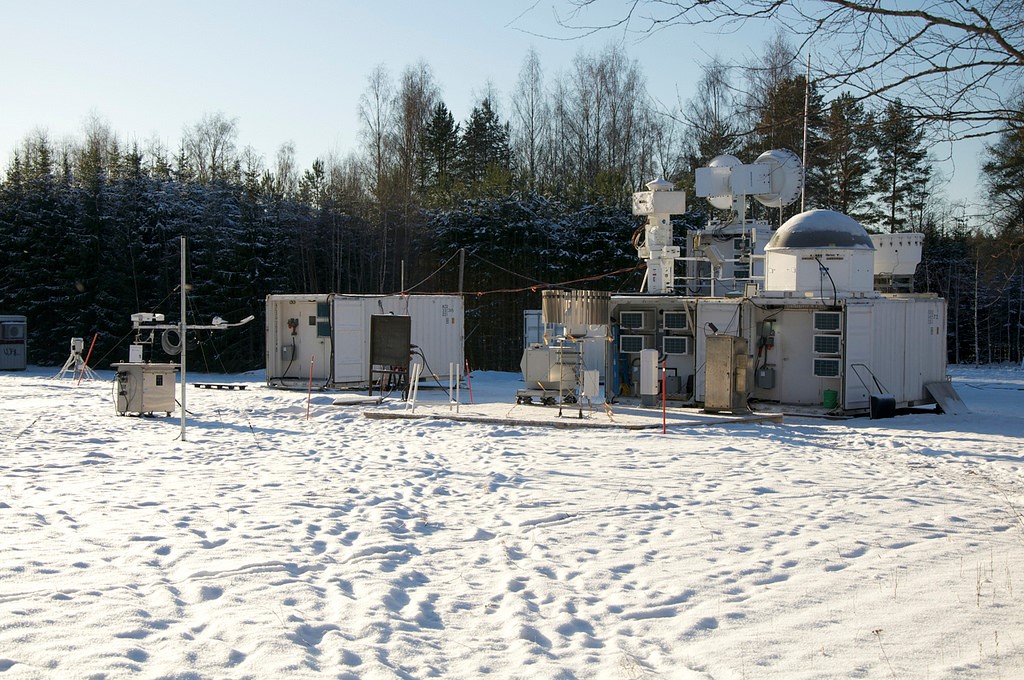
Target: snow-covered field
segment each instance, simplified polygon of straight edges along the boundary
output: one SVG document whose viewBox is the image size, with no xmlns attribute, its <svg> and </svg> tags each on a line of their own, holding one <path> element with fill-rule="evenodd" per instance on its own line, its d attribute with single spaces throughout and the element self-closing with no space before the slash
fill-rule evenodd
<svg viewBox="0 0 1024 680">
<path fill-rule="evenodd" d="M 99 381 L 54 380 L 50 369 L 0 374 L 0 678 L 156 677 L 525 678 L 1021 678 L 1024 671 L 1024 373 L 1018 369 L 954 369 L 954 382 L 972 415 L 913 414 L 886 421 L 787 419 L 784 424 L 670 424 L 669 430 L 563 429 L 429 419 L 379 420 L 363 416 L 366 406 L 333 405 L 334 394 L 314 394 L 308 421 L 305 393 L 269 390 L 257 375 L 214 378 L 249 383 L 245 391 L 189 389 L 187 441 L 179 441 L 179 419 L 117 417 L 112 410 L 110 372 Z M 489 402 L 511 421 L 553 409 L 514 405 L 517 375 L 474 373 L 474 402 Z M 600 409 L 584 413 L 587 422 L 610 421 Z"/>
</svg>

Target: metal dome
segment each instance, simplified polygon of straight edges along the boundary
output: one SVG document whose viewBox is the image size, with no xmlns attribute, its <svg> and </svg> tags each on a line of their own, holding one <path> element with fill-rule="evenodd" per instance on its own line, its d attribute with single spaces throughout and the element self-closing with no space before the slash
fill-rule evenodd
<svg viewBox="0 0 1024 680">
<path fill-rule="evenodd" d="M 854 219 L 842 213 L 830 210 L 811 210 L 794 216 L 785 222 L 774 234 L 765 249 L 834 249 L 875 250 L 874 244 L 867 231 Z"/>
</svg>

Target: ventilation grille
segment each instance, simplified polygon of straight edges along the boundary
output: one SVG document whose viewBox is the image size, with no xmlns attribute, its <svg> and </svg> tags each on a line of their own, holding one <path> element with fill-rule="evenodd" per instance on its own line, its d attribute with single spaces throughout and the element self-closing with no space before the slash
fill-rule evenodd
<svg viewBox="0 0 1024 680">
<path fill-rule="evenodd" d="M 841 330 L 841 312 L 814 312 L 813 327 L 815 331 L 836 332 Z"/>
<path fill-rule="evenodd" d="M 648 348 L 649 336 L 641 335 L 622 335 L 620 338 L 620 352 L 625 354 L 638 353 L 644 349 Z"/>
<path fill-rule="evenodd" d="M 831 378 L 839 377 L 840 373 L 840 363 L 839 359 L 814 358 L 814 377 Z"/>
<path fill-rule="evenodd" d="M 690 337 L 686 336 L 667 336 L 663 338 L 663 350 L 664 354 L 681 355 L 689 354 Z"/>
<path fill-rule="evenodd" d="M 643 329 L 647 328 L 647 316 L 646 312 L 640 311 L 623 311 L 619 313 L 619 324 L 621 329 Z"/>
<path fill-rule="evenodd" d="M 813 339 L 814 345 L 814 353 L 824 355 L 840 355 L 841 336 L 837 335 L 815 335 Z"/>
<path fill-rule="evenodd" d="M 665 312 L 663 321 L 665 330 L 686 330 L 688 327 L 688 316 L 686 312 L 678 311 L 673 312 Z"/>
</svg>

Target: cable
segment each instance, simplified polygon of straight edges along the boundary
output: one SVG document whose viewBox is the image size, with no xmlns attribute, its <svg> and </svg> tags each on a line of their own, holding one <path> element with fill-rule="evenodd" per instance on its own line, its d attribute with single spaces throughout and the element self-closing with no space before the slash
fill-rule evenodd
<svg viewBox="0 0 1024 680">
<path fill-rule="evenodd" d="M 567 286 L 571 284 L 593 281 L 608 277 L 630 272 L 641 270 L 646 268 L 646 263 L 642 263 L 637 266 L 628 267 L 602 274 L 571 280 L 554 283 L 523 287 L 522 288 L 500 289 L 472 292 L 468 292 L 465 294 L 480 296 L 498 293 L 513 293 L 530 291 L 533 292 L 547 288 L 557 288 Z"/>
<path fill-rule="evenodd" d="M 401 291 L 404 293 L 414 290 L 425 283 L 436 275 L 450 263 L 459 253 L 461 249 L 458 250 L 434 271 L 418 283 Z"/>
<path fill-rule="evenodd" d="M 819 265 L 820 270 L 827 276 L 832 286 L 833 290 L 833 306 L 837 306 L 837 291 L 835 283 L 827 267 L 825 267 L 821 261 L 820 256 L 815 255 L 815 259 Z M 821 297 L 824 297 L 823 293 Z"/>
<path fill-rule="evenodd" d="M 451 401 L 452 397 L 451 394 L 439 380 L 438 376 L 433 371 L 430 367 L 423 352 L 418 346 L 411 353 L 418 356 L 423 360 L 424 365 L 427 369 L 427 370 Z"/>
<path fill-rule="evenodd" d="M 473 252 L 468 253 L 473 257 L 501 271 L 539 284 L 550 285 L 533 277 L 517 273 L 501 266 L 491 262 Z"/>
</svg>

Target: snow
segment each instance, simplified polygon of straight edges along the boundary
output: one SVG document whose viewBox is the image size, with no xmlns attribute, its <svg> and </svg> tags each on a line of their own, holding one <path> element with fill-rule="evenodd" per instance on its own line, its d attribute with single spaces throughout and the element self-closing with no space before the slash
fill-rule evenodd
<svg viewBox="0 0 1024 680">
<path fill-rule="evenodd" d="M 48 368 L 0 374 L 0 471 L 0 679 L 51 677 L 271 678 L 328 676 L 344 678 L 821 678 L 1007 678 L 1024 676 L 1024 479 L 1022 475 L 1024 370 L 956 367 L 953 382 L 973 414 L 960 416 L 917 413 L 883 421 L 786 418 L 785 423 L 705 421 L 692 412 L 678 415 L 662 435 L 659 413 L 623 408 L 565 411 L 561 423 L 649 422 L 653 429 L 581 429 L 528 426 L 523 420 L 558 420 L 556 407 L 514 405 L 517 375 L 474 372 L 474 405 L 461 404 L 458 416 L 497 413 L 496 423 L 445 419 L 456 410 L 437 390 L 420 392 L 416 419 L 370 419 L 363 412 L 414 415 L 393 398 L 380 405 L 334 404 L 335 393 L 313 394 L 308 418 L 306 393 L 266 389 L 261 374 L 202 377 L 206 381 L 246 383 L 245 391 L 188 389 L 188 437 L 180 442 L 178 417 L 118 417 L 112 410 L 110 371 L 97 381 L 55 380 Z"/>
</svg>

